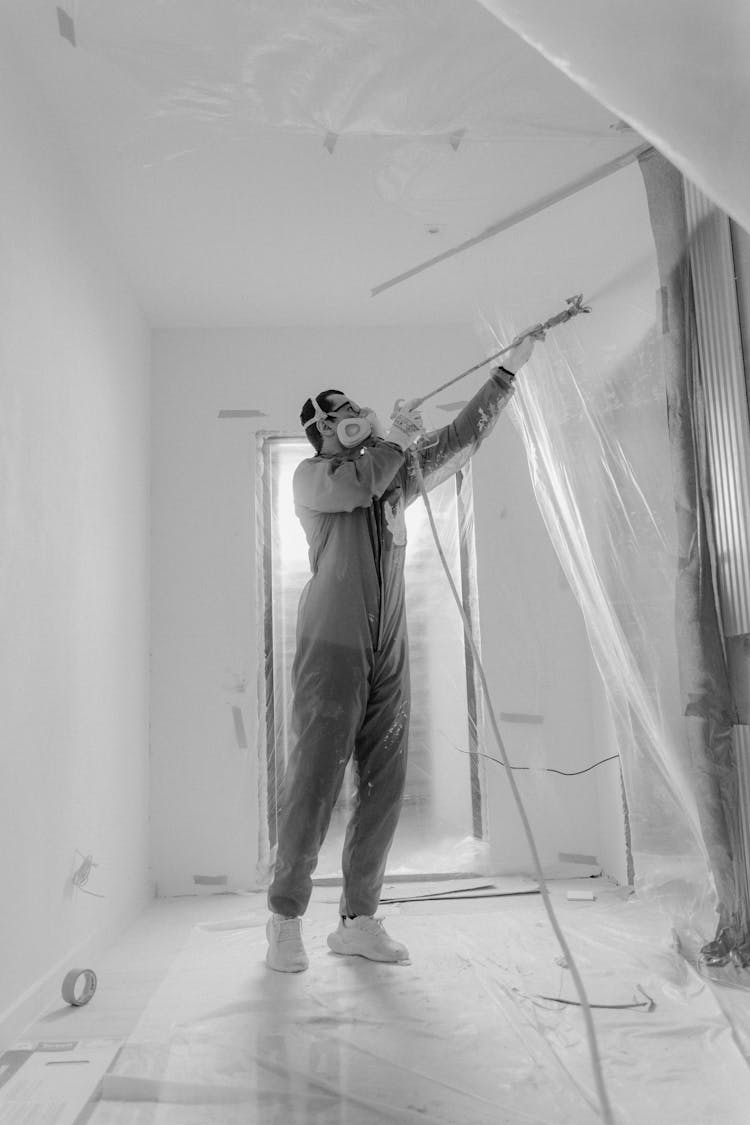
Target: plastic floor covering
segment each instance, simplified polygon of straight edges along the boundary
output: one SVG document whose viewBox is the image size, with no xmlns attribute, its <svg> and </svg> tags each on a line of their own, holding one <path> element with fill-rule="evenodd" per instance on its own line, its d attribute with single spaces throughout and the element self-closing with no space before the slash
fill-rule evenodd
<svg viewBox="0 0 750 1125">
<path fill-rule="evenodd" d="M 327 949 L 326 935 L 336 924 L 337 887 L 317 887 L 303 928 L 311 966 L 305 974 L 279 975 L 264 966 L 266 908 L 263 894 L 236 898 L 236 918 L 205 900 L 205 921 L 195 926 L 129 1038 L 113 1061 L 84 1117 L 89 1125 L 298 1125 L 338 1125 L 552 1123 L 583 1125 L 601 1120 L 583 1022 L 576 995 L 538 894 L 451 901 L 419 901 L 383 907 L 387 928 L 410 947 L 410 964 L 386 965 L 336 956 Z M 587 988 L 594 1015 L 607 1088 L 618 1125 L 746 1124 L 750 1102 L 750 1072 L 741 1047 L 750 1004 L 750 994 L 733 991 L 734 1015 L 726 1015 L 713 987 L 698 976 L 673 947 L 667 919 L 602 879 L 551 883 L 553 901 Z M 403 898 L 451 889 L 446 883 L 391 885 L 384 896 Z M 493 883 L 500 892 L 534 889 L 530 881 L 479 878 L 460 886 Z M 596 890 L 596 901 L 567 901 L 569 889 Z"/>
</svg>

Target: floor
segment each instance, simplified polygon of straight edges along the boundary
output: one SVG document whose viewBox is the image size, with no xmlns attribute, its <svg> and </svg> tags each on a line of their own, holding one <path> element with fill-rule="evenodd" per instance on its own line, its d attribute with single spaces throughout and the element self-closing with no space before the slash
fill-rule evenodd
<svg viewBox="0 0 750 1125">
<path fill-rule="evenodd" d="M 0 1125 L 326 1125 L 391 1125 L 397 1123 L 584 1125 L 602 1120 L 578 997 L 533 882 L 483 877 L 451 883 L 393 883 L 383 897 L 412 900 L 382 905 L 389 931 L 411 948 L 410 964 L 386 965 L 331 954 L 324 938 L 335 924 L 338 887 L 317 886 L 304 926 L 311 968 L 300 975 L 275 974 L 264 966 L 266 909 L 263 895 L 213 895 L 156 901 L 95 966 L 98 990 L 84 1007 L 61 1003 L 37 1022 L 0 1062 Z M 746 1057 L 750 1023 L 750 991 L 717 987 L 698 976 L 674 948 L 667 919 L 603 878 L 551 882 L 551 897 L 587 989 L 609 1098 L 617 1125 L 746 1125 L 750 1100 L 750 1068 Z"/>
</svg>

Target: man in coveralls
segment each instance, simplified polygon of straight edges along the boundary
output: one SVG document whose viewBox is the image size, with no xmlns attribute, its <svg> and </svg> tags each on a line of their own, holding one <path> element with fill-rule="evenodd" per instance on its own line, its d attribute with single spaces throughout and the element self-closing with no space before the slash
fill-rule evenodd
<svg viewBox="0 0 750 1125">
<path fill-rule="evenodd" d="M 327 939 L 331 951 L 393 963 L 408 960 L 408 948 L 389 936 L 376 916 L 388 855 L 398 822 L 406 774 L 410 694 L 404 591 L 405 509 L 419 494 L 415 465 L 419 464 L 428 490 L 459 471 L 487 436 L 513 393 L 514 375 L 531 355 L 534 339 L 528 335 L 505 354 L 504 361 L 451 423 L 415 445 L 422 434 L 421 419 L 408 402 L 395 416 L 386 437 L 373 413 L 361 409 L 340 391 L 324 391 L 305 402 L 300 418 L 316 454 L 298 465 L 293 480 L 294 507 L 307 536 L 312 575 L 299 602 L 296 651 L 292 670 L 294 747 L 288 762 L 281 795 L 277 853 L 269 896 L 267 966 L 281 972 L 299 972 L 308 967 L 300 924 L 312 894 L 312 877 L 351 754 L 356 764 L 356 800 L 346 832 L 342 858 L 343 885 L 339 926 Z"/>
</svg>

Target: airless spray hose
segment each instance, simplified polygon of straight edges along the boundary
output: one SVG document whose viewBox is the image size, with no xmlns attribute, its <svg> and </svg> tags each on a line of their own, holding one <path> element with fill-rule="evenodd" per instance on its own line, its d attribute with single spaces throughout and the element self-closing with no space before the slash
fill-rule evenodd
<svg viewBox="0 0 750 1125">
<path fill-rule="evenodd" d="M 553 908 L 533 833 L 500 732 L 480 655 L 470 625 L 441 544 L 419 463 L 415 460 L 417 480 L 439 556 L 462 620 L 465 634 L 475 659 L 492 729 L 522 823 L 546 912 L 579 996 L 587 1037 L 595 1083 L 605 1125 L 616 1125 L 607 1093 L 590 1005 L 580 973 Z M 568 309 L 545 322 L 527 330 L 510 345 L 451 380 L 424 397 L 421 402 L 502 355 L 526 336 L 535 335 L 590 309 L 582 305 L 582 296 L 568 298 Z"/>
</svg>

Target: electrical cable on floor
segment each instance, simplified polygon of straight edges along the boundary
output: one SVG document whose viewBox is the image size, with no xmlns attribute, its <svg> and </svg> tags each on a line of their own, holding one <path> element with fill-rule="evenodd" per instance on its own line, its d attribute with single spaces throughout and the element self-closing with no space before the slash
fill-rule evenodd
<svg viewBox="0 0 750 1125">
<path fill-rule="evenodd" d="M 497 891 L 473 894 L 458 894 L 448 897 L 431 896 L 427 895 L 407 898 L 381 898 L 380 902 L 387 905 L 408 904 L 418 902 L 454 902 L 470 900 L 527 896 L 541 894 L 538 888 L 530 890 L 510 892 Z"/>
<path fill-rule="evenodd" d="M 581 976 L 559 923 L 550 898 L 533 832 L 515 780 L 500 732 L 480 655 L 459 593 L 456 587 L 441 544 L 419 463 L 415 457 L 414 463 L 419 490 L 422 497 L 437 550 L 463 623 L 464 633 L 473 653 L 492 728 L 507 774 L 513 797 L 519 814 L 530 851 L 544 906 L 554 933 L 570 971 L 579 998 L 585 1026 L 595 1083 L 605 1125 L 616 1125 L 606 1088 L 591 1009 Z"/>
<path fill-rule="evenodd" d="M 538 887 L 520 890 L 506 891 L 498 891 L 493 883 L 483 885 L 407 897 L 381 898 L 380 902 L 385 905 L 431 901 L 450 902 L 468 899 L 514 897 L 540 894 Z"/>
<path fill-rule="evenodd" d="M 507 766 L 510 770 L 519 771 L 550 772 L 569 777 L 582 775 L 610 761 L 619 759 L 620 755 L 616 754 L 600 760 L 580 770 L 572 771 L 564 771 L 551 767 L 516 766 L 512 765 Z M 471 751 L 465 750 L 460 747 L 454 747 L 459 752 L 469 756 L 476 755 L 494 762 L 505 767 L 506 763 L 482 751 Z"/>
<path fill-rule="evenodd" d="M 643 1001 L 635 1001 L 631 1003 L 610 1004 L 598 1003 L 590 1003 L 591 1009 L 621 1010 L 640 1009 L 644 1009 L 649 1013 L 655 1010 L 656 1005 L 652 998 L 647 995 L 639 985 L 638 990 L 647 998 Z M 554 997 L 542 995 L 537 995 L 536 999 L 547 1001 L 552 1003 L 573 1006 L 581 1006 L 579 1001 L 558 997 Z"/>
<path fill-rule="evenodd" d="M 619 759 L 619 754 L 615 754 L 600 760 L 585 768 L 574 771 L 564 771 L 551 767 L 544 767 L 545 772 L 550 772 L 569 777 L 582 775 L 610 761 Z M 517 770 L 529 770 L 535 768 L 526 766 L 513 766 L 512 769 Z"/>
</svg>

